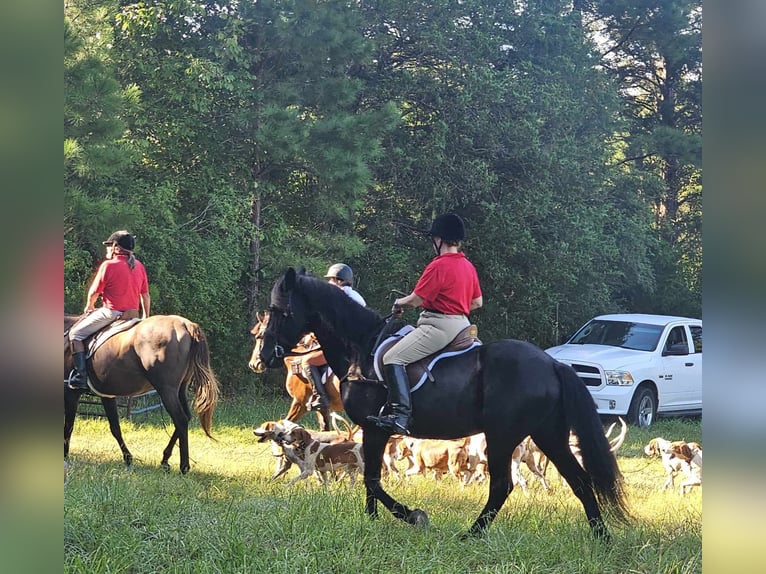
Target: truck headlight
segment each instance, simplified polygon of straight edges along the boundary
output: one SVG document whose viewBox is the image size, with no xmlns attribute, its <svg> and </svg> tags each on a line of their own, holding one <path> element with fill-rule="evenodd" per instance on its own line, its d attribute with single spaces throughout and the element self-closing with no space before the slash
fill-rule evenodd
<svg viewBox="0 0 766 574">
<path fill-rule="evenodd" d="M 616 386 L 630 386 L 634 384 L 634 380 L 630 373 L 626 371 L 605 370 L 606 382 L 607 385 Z"/>
</svg>

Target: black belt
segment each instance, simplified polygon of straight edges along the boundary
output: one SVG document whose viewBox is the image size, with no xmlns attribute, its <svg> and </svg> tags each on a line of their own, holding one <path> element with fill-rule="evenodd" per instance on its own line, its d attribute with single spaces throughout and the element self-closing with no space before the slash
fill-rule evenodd
<svg viewBox="0 0 766 574">
<path fill-rule="evenodd" d="M 449 317 L 466 317 L 466 315 L 462 314 L 449 314 L 439 311 L 423 307 L 422 308 L 424 312 L 428 312 L 433 314 L 437 314 Z"/>
</svg>

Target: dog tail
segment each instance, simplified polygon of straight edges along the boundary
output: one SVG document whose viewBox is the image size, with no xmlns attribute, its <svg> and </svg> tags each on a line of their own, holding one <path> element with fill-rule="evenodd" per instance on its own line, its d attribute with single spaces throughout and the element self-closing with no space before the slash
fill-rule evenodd
<svg viewBox="0 0 766 574">
<path fill-rule="evenodd" d="M 357 424 L 353 429 L 349 422 L 345 418 L 333 411 L 330 415 L 332 422 L 333 427 L 338 434 L 343 434 L 339 428 L 337 423 L 339 421 L 345 426 L 347 434 L 347 440 L 352 440 L 353 433 L 360 428 Z"/>
</svg>

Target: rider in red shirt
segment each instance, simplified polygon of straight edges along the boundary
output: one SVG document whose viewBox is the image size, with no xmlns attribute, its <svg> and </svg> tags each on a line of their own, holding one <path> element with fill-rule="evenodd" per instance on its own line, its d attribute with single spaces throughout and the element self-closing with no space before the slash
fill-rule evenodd
<svg viewBox="0 0 766 574">
<path fill-rule="evenodd" d="M 483 300 L 476 269 L 460 250 L 460 244 L 465 238 L 464 223 L 459 216 L 449 213 L 436 217 L 428 233 L 431 237 L 436 256 L 425 268 L 412 293 L 395 301 L 393 312 L 400 315 L 403 306 L 423 307 L 415 329 L 406 335 L 383 356 L 383 374 L 389 392 L 387 408 L 389 414 L 378 416 L 370 416 L 366 419 L 393 433 L 409 434 L 408 426 L 411 414 L 411 400 L 406 365 L 438 351 L 448 345 L 470 323 L 468 316 L 471 311 L 482 306 Z"/>
<path fill-rule="evenodd" d="M 70 388 L 78 390 L 87 390 L 87 371 L 84 342 L 87 337 L 122 317 L 125 312 L 129 310 L 138 314 L 139 304 L 143 310 L 142 318 L 149 316 L 151 299 L 149 294 L 147 274 L 143 265 L 134 255 L 135 238 L 125 230 L 115 232 L 103 243 L 106 247 L 106 258 L 101 264 L 89 288 L 84 316 L 70 330 L 69 337 L 72 347 L 75 374 L 67 381 Z M 96 308 L 96 302 L 101 296 L 103 306 Z"/>
</svg>

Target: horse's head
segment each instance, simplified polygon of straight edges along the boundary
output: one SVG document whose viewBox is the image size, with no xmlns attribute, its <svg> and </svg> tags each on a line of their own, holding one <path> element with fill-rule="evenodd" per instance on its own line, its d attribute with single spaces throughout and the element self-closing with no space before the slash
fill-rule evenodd
<svg viewBox="0 0 766 574">
<path fill-rule="evenodd" d="M 251 370 L 259 374 L 265 371 L 267 365 L 260 359 L 260 354 L 263 344 L 263 338 L 269 318 L 269 311 L 263 314 L 257 313 L 257 322 L 254 327 L 250 331 L 254 338 L 254 347 L 248 365 Z"/>
<path fill-rule="evenodd" d="M 309 331 L 309 313 L 306 301 L 296 289 L 300 276 L 305 274 L 302 268 L 298 273 L 291 267 L 279 277 L 272 290 L 268 316 L 261 338 L 259 358 L 266 367 L 274 367 L 278 365 L 278 361 L 285 356 L 285 350 L 294 348 L 302 336 Z"/>
</svg>

